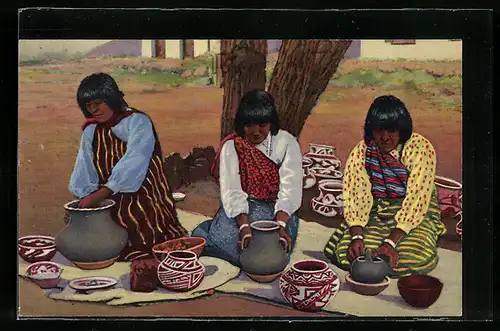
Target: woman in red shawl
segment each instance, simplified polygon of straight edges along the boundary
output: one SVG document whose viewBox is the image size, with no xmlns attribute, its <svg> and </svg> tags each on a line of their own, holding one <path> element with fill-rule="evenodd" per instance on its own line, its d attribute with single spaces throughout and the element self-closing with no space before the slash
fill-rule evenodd
<svg viewBox="0 0 500 331">
<path fill-rule="evenodd" d="M 220 185 L 222 205 L 214 218 L 201 224 L 193 231 L 192 236 L 201 236 L 207 240 L 203 254 L 221 258 L 235 265 L 239 265 L 239 257 L 241 250 L 247 247 L 252 238 L 249 224 L 257 220 L 276 220 L 280 225 L 279 236 L 287 241 L 289 252 L 293 247 L 297 236 L 299 220 L 296 213 L 302 202 L 302 157 L 297 139 L 289 133 L 279 128 L 279 120 L 272 96 L 267 92 L 260 90 L 253 90 L 244 95 L 239 104 L 235 120 L 235 132 L 224 139 L 218 152 L 212 170 Z"/>
</svg>

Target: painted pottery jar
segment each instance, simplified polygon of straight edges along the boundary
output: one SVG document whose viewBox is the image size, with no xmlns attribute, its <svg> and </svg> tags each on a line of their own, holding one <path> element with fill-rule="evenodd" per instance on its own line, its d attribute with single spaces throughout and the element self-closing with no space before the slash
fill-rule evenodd
<svg viewBox="0 0 500 331">
<path fill-rule="evenodd" d="M 267 275 L 276 275 L 276 279 L 289 263 L 289 257 L 286 251 L 279 235 L 279 229 L 280 225 L 275 221 L 263 220 L 251 222 L 250 226 L 252 231 L 252 238 L 247 248 L 242 251 L 240 255 L 240 259 L 241 269 L 251 277 L 254 275 L 262 276 Z"/>
<path fill-rule="evenodd" d="M 324 179 L 319 182 L 318 187 L 320 192 L 319 196 L 312 199 L 311 202 L 311 209 L 320 214 L 328 217 L 332 217 L 343 214 L 344 205 L 343 196 L 343 184 L 341 180 Z"/>
<path fill-rule="evenodd" d="M 309 152 L 310 154 L 326 156 L 335 156 L 336 148 L 333 146 L 313 143 L 309 143 Z"/>
<path fill-rule="evenodd" d="M 199 286 L 204 278 L 205 272 L 205 267 L 198 259 L 197 254 L 191 251 L 184 250 L 180 251 L 170 251 L 165 259 L 158 266 L 157 272 L 158 278 L 163 286 L 167 289 L 172 291 L 183 292 L 191 290 Z"/>
<path fill-rule="evenodd" d="M 386 261 L 385 261 L 379 257 L 372 257 L 370 249 L 367 249 L 364 256 L 361 256 L 352 262 L 351 269 L 351 276 L 353 280 L 360 283 L 371 284 L 376 284 L 382 282 L 389 273 L 390 272 L 390 268 Z"/>
<path fill-rule="evenodd" d="M 447 218 L 455 218 L 461 213 L 462 209 L 461 198 L 463 193 L 462 190 L 463 188 L 461 183 L 449 178 L 441 176 L 435 175 L 435 184 L 438 189 L 439 203 L 440 204 L 441 216 Z"/>
<path fill-rule="evenodd" d="M 309 259 L 311 260 L 303 260 L 296 262 L 280 277 L 279 284 L 280 291 L 286 301 L 296 309 L 308 311 L 315 311 L 320 310 L 328 304 L 336 295 L 340 288 L 340 280 L 337 274 L 329 268 L 326 262 L 319 260 Z"/>
<path fill-rule="evenodd" d="M 55 241 L 57 249 L 61 254 L 81 269 L 99 269 L 107 267 L 111 265 L 118 259 L 119 255 L 128 243 L 128 234 L 125 228 L 115 223 L 112 219 L 110 214 L 110 210 L 115 204 L 114 200 L 107 199 L 102 202 L 100 207 L 92 208 L 78 208 L 78 200 L 67 203 L 64 207 L 69 213 L 69 222 L 65 228 L 57 235 Z"/>
</svg>

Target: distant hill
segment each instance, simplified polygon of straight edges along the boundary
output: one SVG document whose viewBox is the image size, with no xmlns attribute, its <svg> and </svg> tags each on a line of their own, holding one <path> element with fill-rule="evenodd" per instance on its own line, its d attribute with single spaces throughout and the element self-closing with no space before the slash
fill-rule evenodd
<svg viewBox="0 0 500 331">
<path fill-rule="evenodd" d="M 85 55 L 86 58 L 91 58 L 107 56 L 141 56 L 141 52 L 142 40 L 114 40 L 109 42 L 95 48 Z"/>
</svg>

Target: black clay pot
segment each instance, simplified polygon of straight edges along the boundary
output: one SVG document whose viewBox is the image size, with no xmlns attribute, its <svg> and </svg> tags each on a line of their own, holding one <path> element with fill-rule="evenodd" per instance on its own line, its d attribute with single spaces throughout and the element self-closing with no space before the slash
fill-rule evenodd
<svg viewBox="0 0 500 331">
<path fill-rule="evenodd" d="M 240 257 L 241 269 L 248 274 L 259 275 L 277 275 L 285 269 L 289 262 L 289 258 L 287 254 L 280 243 L 279 230 L 279 223 L 272 221 L 263 220 L 251 223 L 252 233 L 252 239 L 248 247 L 241 253 Z"/>
<path fill-rule="evenodd" d="M 70 216 L 68 225 L 59 233 L 55 239 L 55 243 L 58 251 L 65 257 L 81 269 L 99 269 L 107 267 L 114 263 L 122 250 L 127 244 L 128 238 L 128 234 L 125 228 L 115 223 L 112 219 L 110 214 L 110 210 L 116 203 L 112 200 L 104 200 L 99 208 L 81 208 L 77 207 L 79 201 L 73 201 L 68 203 L 63 207 L 69 212 Z"/>
<path fill-rule="evenodd" d="M 351 269 L 351 276 L 353 280 L 360 283 L 371 284 L 376 284 L 382 282 L 389 273 L 390 272 L 390 268 L 386 261 L 378 257 L 371 257 L 371 250 L 367 249 L 364 256 L 359 256 L 356 260 L 352 262 Z"/>
</svg>

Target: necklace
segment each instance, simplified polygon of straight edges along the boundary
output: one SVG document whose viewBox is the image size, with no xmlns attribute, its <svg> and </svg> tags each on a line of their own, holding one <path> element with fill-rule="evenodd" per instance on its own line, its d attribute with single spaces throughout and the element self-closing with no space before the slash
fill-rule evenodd
<svg viewBox="0 0 500 331">
<path fill-rule="evenodd" d="M 267 136 L 267 141 L 265 146 L 266 150 L 266 155 L 269 157 L 271 157 L 272 153 L 272 136 L 270 133 L 268 137 Z"/>
</svg>

